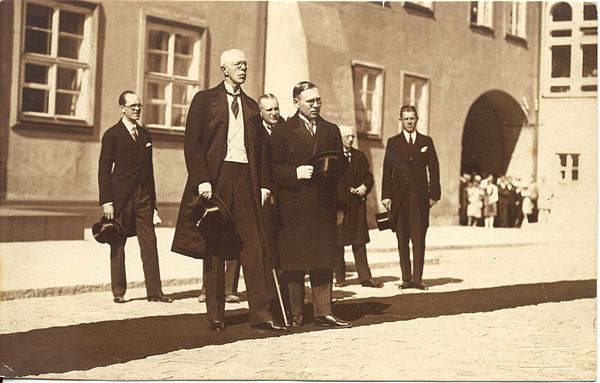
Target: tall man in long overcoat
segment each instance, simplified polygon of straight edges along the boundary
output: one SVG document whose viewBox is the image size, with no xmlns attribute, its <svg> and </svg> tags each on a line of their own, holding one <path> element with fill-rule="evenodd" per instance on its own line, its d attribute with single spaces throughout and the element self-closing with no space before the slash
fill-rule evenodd
<svg viewBox="0 0 600 383">
<path fill-rule="evenodd" d="M 403 282 L 399 287 L 404 289 L 412 287 L 423 290 L 429 289 L 422 281 L 425 252 L 425 242 L 429 221 L 430 208 L 439 201 L 441 194 L 439 171 L 439 164 L 433 141 L 431 137 L 419 133 L 416 129 L 418 118 L 416 107 L 409 105 L 404 105 L 400 111 L 400 119 L 402 127 L 402 131 L 388 140 L 384 158 L 382 184 L 382 204 L 390 212 L 394 230 L 396 234 Z M 409 250 L 409 241 L 412 241 L 413 255 L 412 271 Z"/>
<path fill-rule="evenodd" d="M 326 152 L 335 152 L 343 159 L 341 138 L 337 126 L 320 117 L 321 101 L 320 91 L 315 85 L 307 81 L 302 81 L 293 88 L 293 102 L 299 111 L 273 131 L 271 138 L 272 148 L 272 172 L 273 180 L 278 186 L 277 204 L 281 225 L 278 241 L 278 247 L 282 270 L 282 278 L 288 287 L 292 318 L 292 326 L 300 326 L 303 320 L 304 280 L 307 269 L 309 273 L 313 299 L 313 312 L 316 325 L 328 327 L 347 327 L 352 325 L 335 317 L 332 311 L 332 288 L 333 270 L 336 261 L 337 239 L 337 224 L 343 217 L 341 198 L 337 192 L 337 179 L 321 182 L 312 178 L 314 168 L 310 163 L 314 156 Z"/>
<path fill-rule="evenodd" d="M 258 109 L 256 102 L 246 95 L 241 88 L 246 79 L 248 66 L 245 54 L 242 50 L 232 49 L 222 53 L 220 63 L 225 80 L 214 88 L 196 93 L 191 103 L 186 123 L 184 151 L 188 176 L 180 208 L 172 251 L 191 257 L 204 259 L 207 314 L 209 321 L 209 329 L 215 331 L 225 331 L 224 313 L 225 301 L 224 260 L 239 258 L 242 266 L 248 295 L 250 323 L 253 328 L 272 330 L 285 330 L 274 324 L 268 305 L 263 256 L 263 243 L 261 206 L 270 196 L 269 181 L 265 179 L 261 164 L 261 154 L 264 143 L 257 136 L 258 127 L 252 121 L 257 119 Z M 231 213 L 236 234 L 242 241 L 240 253 L 211 254 L 207 250 L 207 243 L 191 218 L 192 202 L 198 195 L 210 200 L 213 192 L 222 200 Z"/>
<path fill-rule="evenodd" d="M 344 149 L 344 153 L 349 163 L 348 169 L 340 178 L 338 186 L 340 194 L 345 198 L 344 202 L 345 208 L 344 217 L 338 228 L 337 242 L 338 246 L 337 261 L 335 272 L 336 286 L 343 286 L 345 282 L 345 270 L 344 247 L 351 244 L 359 280 L 362 286 L 366 287 L 381 288 L 383 284 L 374 280 L 369 267 L 367 258 L 366 243 L 370 242 L 367 223 L 367 206 L 366 199 L 374 184 L 374 179 L 370 169 L 368 160 L 365 154 L 352 146 L 355 138 L 355 132 L 353 126 L 339 126 Z"/>
</svg>

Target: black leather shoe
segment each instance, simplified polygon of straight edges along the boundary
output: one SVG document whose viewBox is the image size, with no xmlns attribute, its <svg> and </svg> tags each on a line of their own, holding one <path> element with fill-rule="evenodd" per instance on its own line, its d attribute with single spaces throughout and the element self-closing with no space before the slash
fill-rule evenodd
<svg viewBox="0 0 600 383">
<path fill-rule="evenodd" d="M 298 327 L 302 326 L 303 318 L 303 316 L 301 315 L 293 315 L 291 321 L 291 327 Z"/>
<path fill-rule="evenodd" d="M 116 303 L 117 303 L 121 304 L 126 302 L 125 298 L 121 296 L 117 296 L 113 298 L 113 302 Z"/>
<path fill-rule="evenodd" d="M 229 294 L 225 295 L 225 302 L 228 303 L 240 303 L 240 299 L 239 296 L 232 294 Z"/>
<path fill-rule="evenodd" d="M 421 282 L 415 283 L 413 283 L 413 287 L 420 290 L 428 290 L 428 286 L 424 284 Z"/>
<path fill-rule="evenodd" d="M 364 287 L 381 288 L 383 287 L 383 283 L 376 282 L 373 278 L 369 278 L 361 283 L 362 286 Z"/>
<path fill-rule="evenodd" d="M 150 302 L 154 302 L 171 303 L 173 302 L 173 299 L 163 294 L 158 294 L 160 295 L 151 296 L 146 299 Z"/>
<path fill-rule="evenodd" d="M 276 325 L 273 321 L 267 321 L 265 322 L 251 325 L 251 328 L 259 330 L 280 331 L 289 331 L 289 329 L 288 328 L 284 326 L 280 326 Z"/>
<path fill-rule="evenodd" d="M 346 322 L 342 321 L 331 314 L 328 315 L 320 316 L 314 318 L 314 322 L 316 326 L 320 327 L 339 328 L 345 328 L 353 326 L 350 322 Z"/>
<path fill-rule="evenodd" d="M 223 321 L 209 320 L 209 331 L 220 332 L 226 331 L 225 330 L 225 325 Z"/>
<path fill-rule="evenodd" d="M 412 284 L 413 283 L 407 282 L 406 281 L 404 282 L 400 285 L 397 287 L 400 289 L 408 289 L 412 287 L 413 287 Z"/>
</svg>

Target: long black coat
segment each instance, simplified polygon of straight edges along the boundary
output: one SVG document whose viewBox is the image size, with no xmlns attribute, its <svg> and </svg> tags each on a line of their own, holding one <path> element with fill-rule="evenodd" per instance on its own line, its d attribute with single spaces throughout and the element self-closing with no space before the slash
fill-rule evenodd
<svg viewBox="0 0 600 383">
<path fill-rule="evenodd" d="M 210 182 L 214 189 L 217 184 L 220 169 L 227 152 L 227 138 L 229 122 L 229 109 L 224 82 L 213 88 L 198 92 L 194 97 L 191 103 L 186 123 L 184 146 L 184 152 L 188 176 L 181 203 L 171 251 L 195 258 L 208 258 L 212 254 L 206 254 L 206 242 L 190 216 L 191 212 L 190 203 L 198 194 L 198 185 L 205 182 Z M 245 143 L 251 175 L 254 208 L 257 228 L 262 236 L 263 226 L 260 198 L 260 187 L 268 187 L 269 181 L 262 178 L 269 173 L 261 171 L 264 151 L 264 140 L 260 139 L 258 129 L 263 129 L 255 124 L 258 114 L 258 107 L 255 101 L 241 91 L 241 102 L 244 119 L 244 127 Z"/>
<path fill-rule="evenodd" d="M 402 198 L 408 198 L 408 193 L 414 194 L 419 202 L 420 211 L 424 224 L 424 230 L 429 226 L 429 199 L 439 200 L 441 196 L 441 191 L 439 173 L 439 164 L 433 141 L 430 137 L 417 132 L 412 155 L 411 154 L 405 136 L 401 133 L 390 138 L 387 143 L 384 160 L 382 186 L 382 199 L 391 199 L 392 203 L 391 217 L 396 217 L 400 214 L 405 214 L 400 210 Z"/>
<path fill-rule="evenodd" d="M 343 151 L 340 133 L 337 126 L 319 117 L 316 122 L 317 132 L 313 141 L 297 113 L 278 127 L 271 136 L 272 150 L 272 170 L 273 182 L 278 185 L 277 200 L 278 214 L 281 224 L 278 241 L 279 255 L 282 269 L 291 270 L 305 270 L 331 268 L 335 266 L 337 245 L 336 210 L 343 207 L 342 196 L 337 194 L 337 181 L 319 185 L 312 180 L 297 180 L 296 170 L 299 165 L 308 165 L 312 155 L 327 151 Z"/>
<path fill-rule="evenodd" d="M 134 141 L 125 125 L 120 119 L 116 124 L 107 130 L 103 135 L 98 170 L 99 196 L 99 204 L 102 205 L 109 202 L 113 202 L 115 217 L 119 217 L 124 206 L 133 193 L 134 189 L 138 182 L 144 185 L 150 196 L 152 208 L 156 209 L 156 200 L 155 183 L 153 173 L 152 150 L 152 140 L 149 131 L 138 125 L 138 140 Z M 133 220 L 124 220 L 125 229 L 130 237 L 136 234 Z"/>
<path fill-rule="evenodd" d="M 367 244 L 370 240 L 368 233 L 366 195 L 363 199 L 356 194 L 350 194 L 349 188 L 356 188 L 364 184 L 367 188 L 367 195 L 371 191 L 374 184 L 374 179 L 369 167 L 368 159 L 363 152 L 354 148 L 350 148 L 350 159 L 348 168 L 340 179 L 338 186 L 343 194 L 346 207 L 343 221 L 338 227 L 338 235 L 337 240 L 338 246 L 357 245 Z"/>
</svg>

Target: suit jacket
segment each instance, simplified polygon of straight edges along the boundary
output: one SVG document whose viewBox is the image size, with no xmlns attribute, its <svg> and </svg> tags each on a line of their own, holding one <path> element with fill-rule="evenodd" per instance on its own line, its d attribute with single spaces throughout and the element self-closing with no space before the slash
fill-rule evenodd
<svg viewBox="0 0 600 383">
<path fill-rule="evenodd" d="M 412 153 L 410 151 L 409 145 L 403 133 L 401 133 L 390 138 L 387 143 L 383 166 L 382 189 L 382 199 L 391 199 L 392 203 L 391 217 L 404 213 L 399 210 L 403 199 L 408 197 L 407 193 L 414 193 L 417 197 L 428 227 L 429 205 L 429 199 L 437 200 L 441 199 L 441 191 L 439 173 L 439 164 L 433 141 L 430 137 L 417 132 Z"/>
<path fill-rule="evenodd" d="M 367 211 L 366 195 L 363 199 L 356 194 L 351 194 L 349 190 L 351 187 L 355 188 L 364 184 L 367 188 L 367 194 L 371 191 L 374 184 L 374 179 L 370 169 L 368 160 L 365 154 L 361 151 L 351 147 L 349 165 L 347 170 L 341 177 L 338 186 L 343 196 L 346 207 L 344 218 L 342 222 L 338 227 L 338 246 L 355 245 L 363 245 L 370 241 L 367 222 Z"/>
<path fill-rule="evenodd" d="M 102 141 L 98 172 L 99 192 L 99 205 L 112 201 L 115 209 L 115 216 L 119 215 L 123 207 L 132 194 L 136 185 L 140 183 L 145 186 L 150 196 L 153 208 L 156 208 L 156 202 L 155 183 L 153 173 L 152 150 L 152 140 L 149 131 L 142 127 L 138 126 L 138 138 L 136 143 L 121 119 L 116 124 L 107 130 L 102 137 Z"/>
<path fill-rule="evenodd" d="M 191 211 L 190 203 L 198 194 L 198 185 L 205 182 L 210 182 L 214 191 L 219 177 L 220 169 L 227 152 L 227 137 L 229 125 L 229 108 L 224 82 L 213 88 L 198 92 L 192 100 L 187 117 L 184 144 L 184 153 L 188 176 L 180 207 L 175 234 L 172 246 L 172 251 L 195 258 L 206 258 L 206 244 L 190 215 Z M 253 195 L 253 200 L 256 205 L 255 211 L 260 212 L 260 187 L 268 187 L 268 180 L 263 180 L 262 166 L 264 147 L 264 140 L 259 137 L 258 129 L 265 129 L 256 126 L 258 107 L 255 101 L 240 90 L 240 100 L 244 118 L 244 139 L 251 175 Z M 256 227 L 261 227 L 259 221 Z"/>
<path fill-rule="evenodd" d="M 342 143 L 340 134 L 337 126 L 319 117 L 316 121 L 317 127 L 316 136 L 312 139 L 297 113 L 275 129 L 271 137 L 272 149 L 272 171 L 273 181 L 279 188 L 277 196 L 278 215 L 281 223 L 278 241 L 278 248 L 282 269 L 301 270 L 331 268 L 335 266 L 337 245 L 336 210 L 341 207 L 343 196 L 337 194 L 337 182 L 317 183 L 312 180 L 297 180 L 296 170 L 298 166 L 310 164 L 311 158 L 316 154 L 327 151 L 337 151 L 342 153 Z"/>
</svg>

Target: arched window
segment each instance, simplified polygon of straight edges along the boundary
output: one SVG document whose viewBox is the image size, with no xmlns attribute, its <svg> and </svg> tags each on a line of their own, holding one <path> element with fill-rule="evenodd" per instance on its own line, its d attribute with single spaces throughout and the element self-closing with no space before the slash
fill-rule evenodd
<svg viewBox="0 0 600 383">
<path fill-rule="evenodd" d="M 584 5 L 584 20 L 597 20 L 597 9 L 595 4 L 593 3 L 587 3 L 587 1 Z"/>
<path fill-rule="evenodd" d="M 552 12 L 552 21 L 556 22 L 559 21 L 571 21 L 572 19 L 572 9 L 570 5 L 565 2 L 563 2 L 556 4 L 552 9 L 551 14 Z"/>
</svg>

